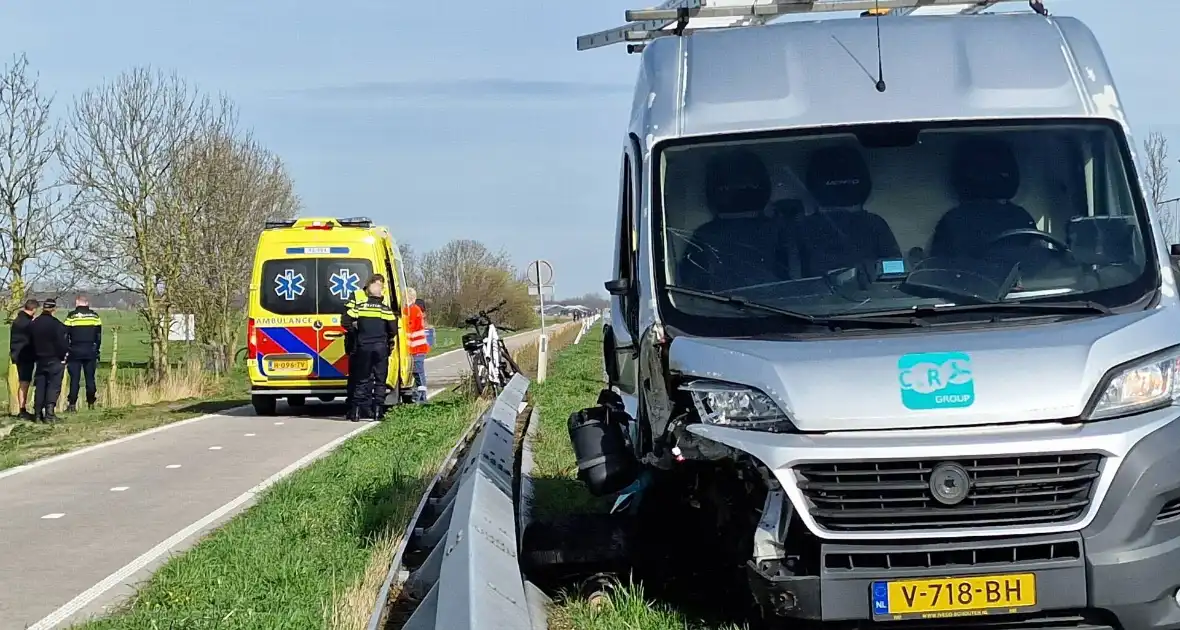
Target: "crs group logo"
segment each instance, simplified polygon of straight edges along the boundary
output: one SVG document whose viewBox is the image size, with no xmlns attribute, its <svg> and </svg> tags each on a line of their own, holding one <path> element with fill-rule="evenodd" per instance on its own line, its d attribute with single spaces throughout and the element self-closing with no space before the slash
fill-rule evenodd
<svg viewBox="0 0 1180 630">
<path fill-rule="evenodd" d="M 960 352 L 920 353 L 905 355 L 898 359 L 898 375 L 903 405 L 909 409 L 922 410 L 970 407 L 975 401 L 974 383 L 970 356 Z"/>
</svg>

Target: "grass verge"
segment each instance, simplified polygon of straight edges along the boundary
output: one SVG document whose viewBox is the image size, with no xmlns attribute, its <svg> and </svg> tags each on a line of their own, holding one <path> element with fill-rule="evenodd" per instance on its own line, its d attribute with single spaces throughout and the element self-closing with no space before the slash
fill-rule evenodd
<svg viewBox="0 0 1180 630">
<path fill-rule="evenodd" d="M 601 324 L 595 324 L 579 343 L 560 355 L 553 365 L 553 378 L 533 388 L 532 400 L 539 410 L 541 423 L 537 430 L 534 443 L 534 467 L 535 517 L 540 520 L 571 513 L 602 512 L 610 509 L 610 498 L 593 498 L 576 478 L 577 468 L 567 429 L 567 420 L 571 414 L 594 403 L 604 384 Z M 735 626 L 713 626 L 685 616 L 670 606 L 646 598 L 641 584 L 618 584 L 606 594 L 591 600 L 573 595 L 558 597 L 550 611 L 549 630 L 729 630 Z"/>
<path fill-rule="evenodd" d="M 577 345 L 571 346 L 555 358 L 550 367 L 553 377 L 533 386 L 530 399 L 540 414 L 540 425 L 536 431 L 533 448 L 534 463 L 535 518 L 542 519 L 557 514 L 599 510 L 609 506 L 601 500 L 592 497 L 576 478 L 577 468 L 567 429 L 567 420 L 572 413 L 593 404 L 604 385 L 602 354 L 602 326 L 596 323 Z M 577 327 L 572 327 L 576 337 Z"/>
<path fill-rule="evenodd" d="M 592 600 L 571 599 L 552 609 L 549 618 L 549 630 L 743 630 L 736 626 L 729 625 L 719 627 L 688 619 L 667 606 L 654 603 L 645 598 L 642 588 L 635 584 L 618 585 L 611 593 Z"/>
</svg>

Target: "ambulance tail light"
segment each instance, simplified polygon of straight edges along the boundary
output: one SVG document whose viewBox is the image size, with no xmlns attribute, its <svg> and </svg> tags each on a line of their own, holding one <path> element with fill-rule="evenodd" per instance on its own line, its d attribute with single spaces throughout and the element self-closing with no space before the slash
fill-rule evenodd
<svg viewBox="0 0 1180 630">
<path fill-rule="evenodd" d="M 254 318 L 249 318 L 247 324 L 247 355 L 249 360 L 252 361 L 256 360 L 257 356 L 257 334 L 255 322 Z"/>
</svg>

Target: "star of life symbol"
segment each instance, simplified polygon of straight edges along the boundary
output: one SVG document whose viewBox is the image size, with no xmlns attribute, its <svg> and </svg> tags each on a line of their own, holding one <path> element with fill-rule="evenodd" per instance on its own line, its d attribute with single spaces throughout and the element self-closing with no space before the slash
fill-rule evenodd
<svg viewBox="0 0 1180 630">
<path fill-rule="evenodd" d="M 353 273 L 346 268 L 341 268 L 338 272 L 330 276 L 330 292 L 342 300 L 346 300 L 355 294 L 359 287 L 359 283 L 360 279 L 358 275 Z"/>
<path fill-rule="evenodd" d="M 302 273 L 297 273 L 292 269 L 285 269 L 283 274 L 275 276 L 275 294 L 288 301 L 292 301 L 303 294 L 305 291 L 305 279 Z"/>
</svg>

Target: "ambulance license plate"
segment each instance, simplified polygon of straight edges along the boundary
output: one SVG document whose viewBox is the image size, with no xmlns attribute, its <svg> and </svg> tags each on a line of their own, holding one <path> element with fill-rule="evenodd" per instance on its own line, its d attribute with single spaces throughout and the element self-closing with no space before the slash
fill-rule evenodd
<svg viewBox="0 0 1180 630">
<path fill-rule="evenodd" d="M 1035 608 L 1037 602 L 1035 573 L 942 578 L 930 580 L 875 581 L 871 586 L 871 603 L 874 621 L 948 618 L 1025 612 Z"/>
<path fill-rule="evenodd" d="M 288 374 L 293 373 L 303 374 L 308 372 L 310 368 L 310 361 L 306 359 L 276 359 L 267 361 L 268 372 L 275 373 L 284 373 Z"/>
</svg>

